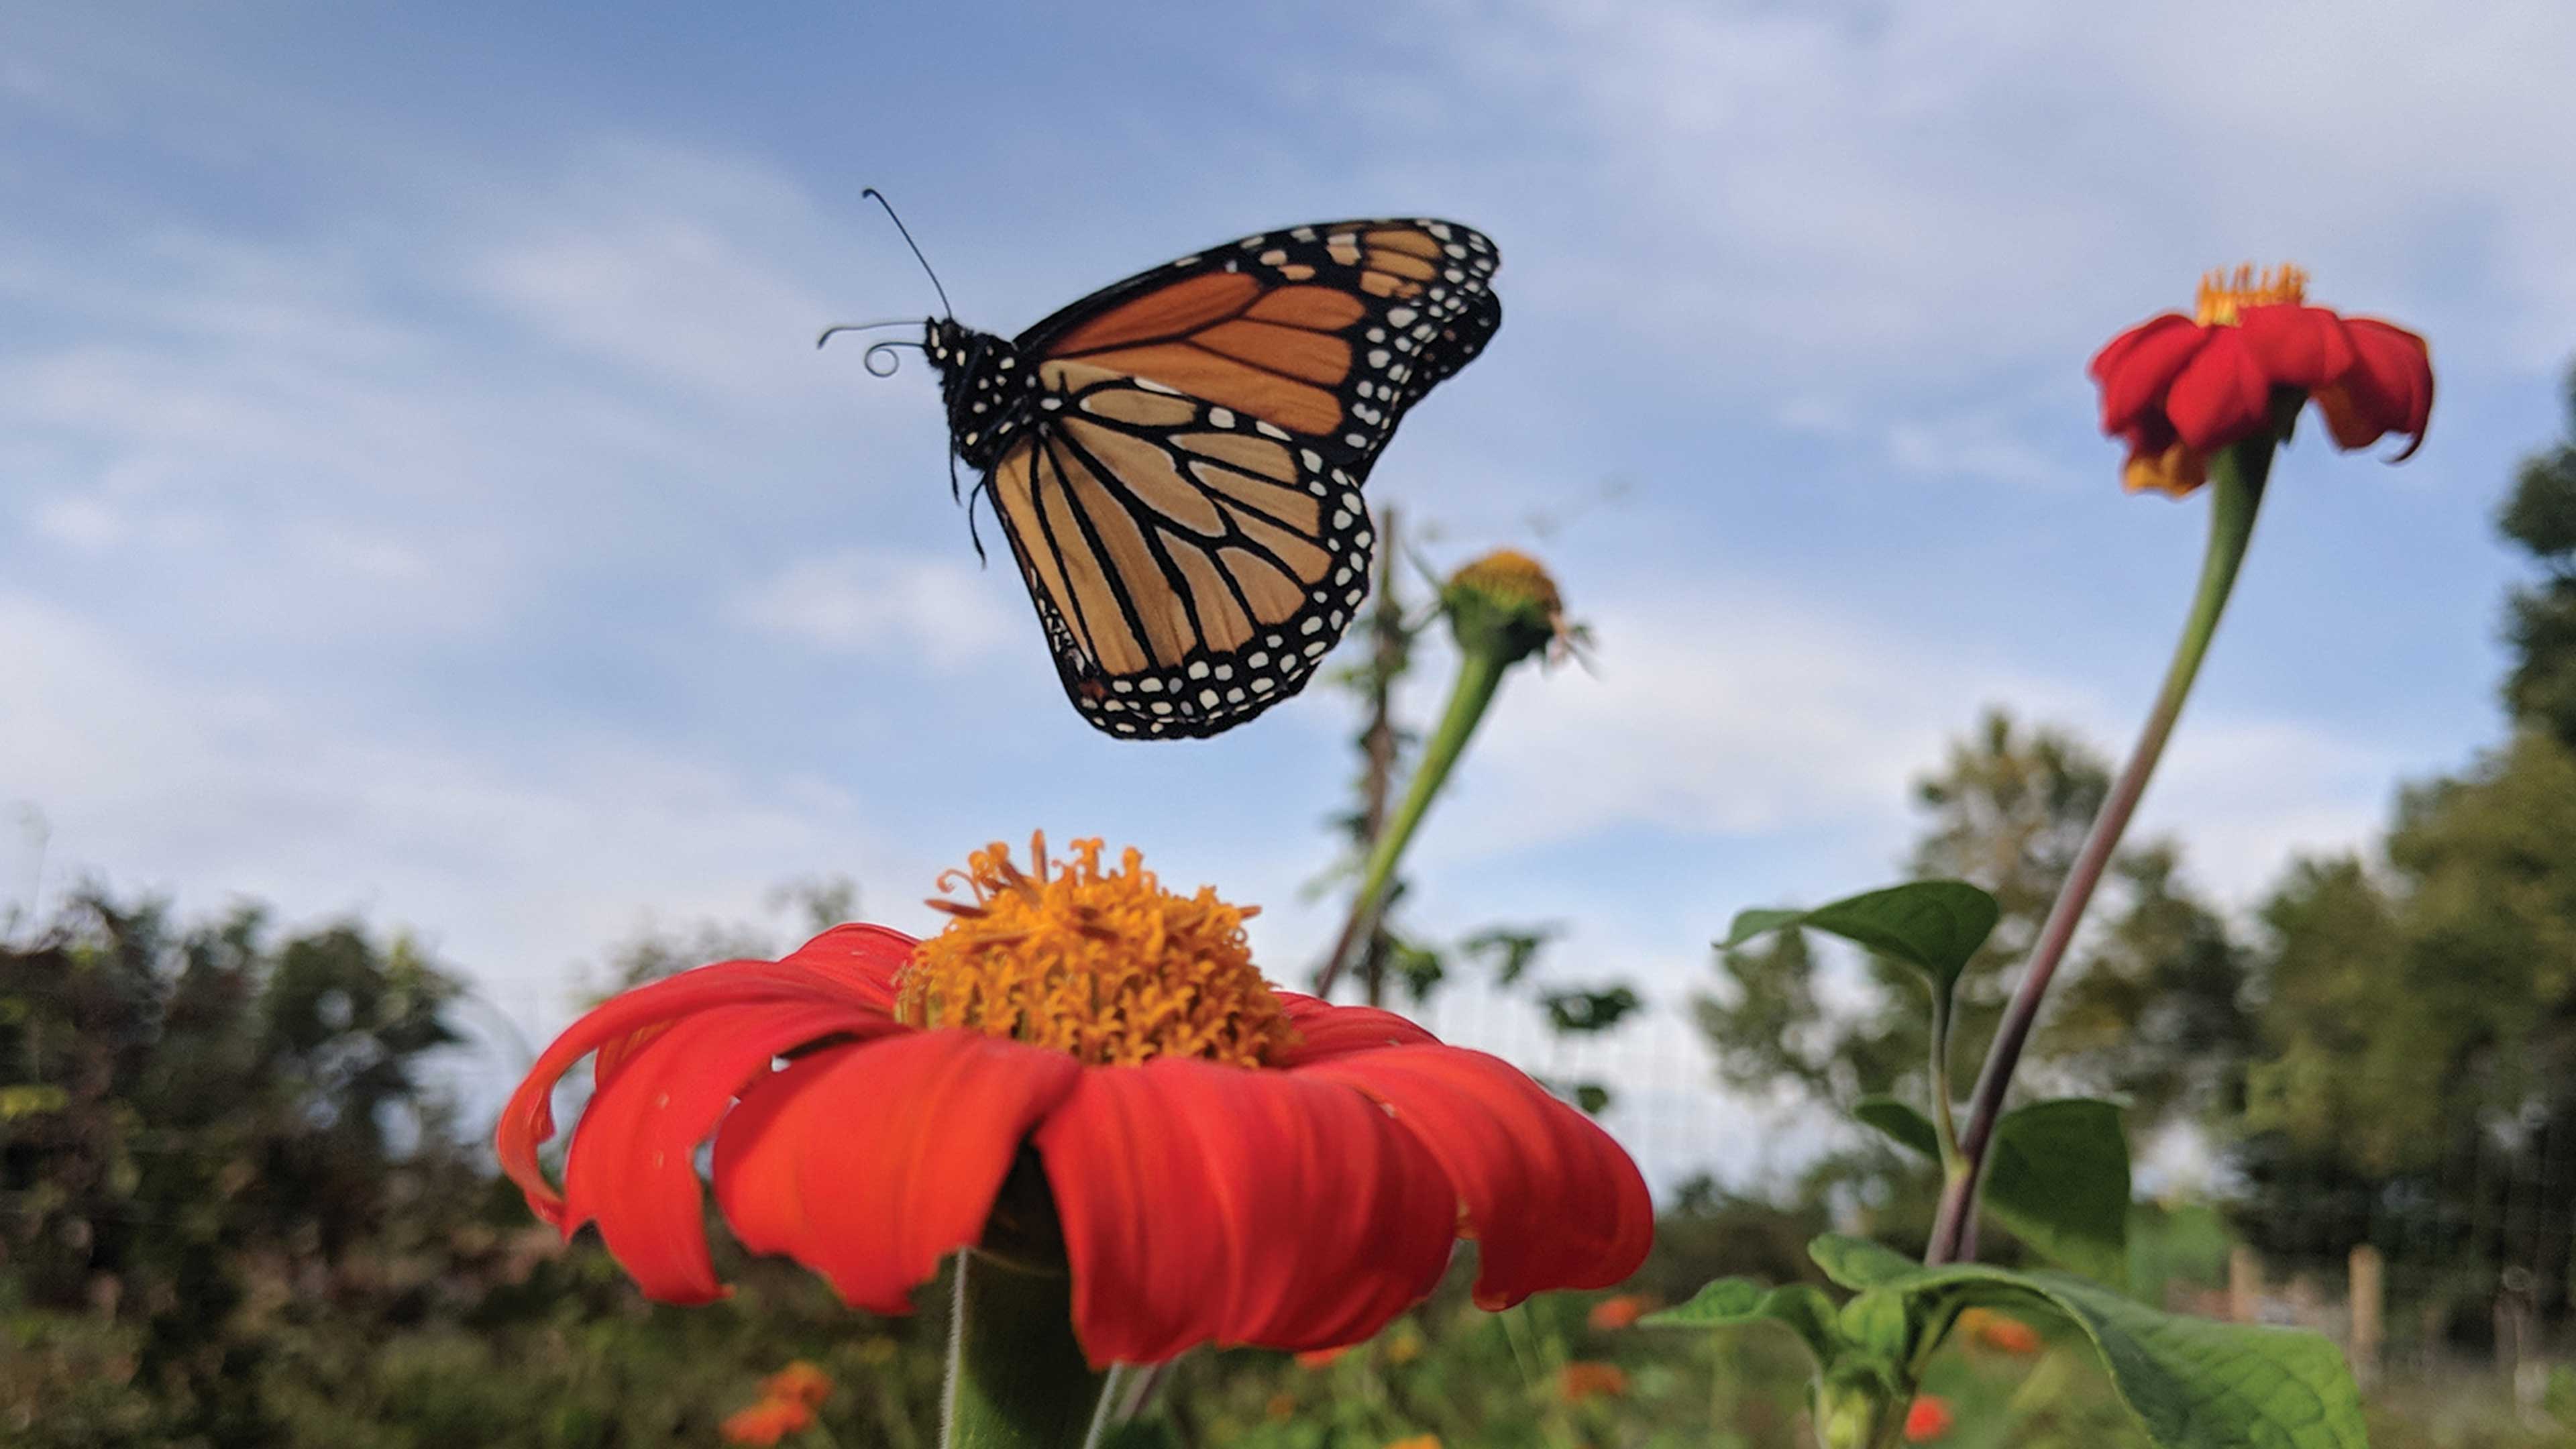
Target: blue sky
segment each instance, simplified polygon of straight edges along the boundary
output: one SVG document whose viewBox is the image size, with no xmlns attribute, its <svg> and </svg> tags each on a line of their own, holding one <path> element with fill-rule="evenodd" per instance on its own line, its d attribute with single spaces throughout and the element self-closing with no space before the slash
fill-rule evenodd
<svg viewBox="0 0 2576 1449">
<path fill-rule="evenodd" d="M 1255 944 L 1292 976 L 1333 925 L 1298 889 L 1330 856 L 1318 821 L 1342 800 L 1347 705 L 1320 693 L 1206 745 L 1114 745 L 1065 707 L 1012 574 L 978 571 L 947 487 L 933 383 L 918 367 L 883 382 L 809 341 L 821 323 L 927 312 L 929 287 L 860 188 L 895 197 L 970 323 L 1008 333 L 1095 286 L 1234 234 L 1345 214 L 1447 214 L 1497 238 L 1507 323 L 1490 351 L 1407 420 L 1370 492 L 1438 525 L 1439 561 L 1505 542 L 1543 551 L 1599 639 L 1597 672 L 1519 678 L 1420 846 L 1419 920 L 1437 930 L 1503 917 L 1567 922 L 1556 971 L 1686 990 L 1734 908 L 1875 884 L 1909 837 L 1904 782 L 1993 700 L 2122 744 L 2155 681 L 2199 546 L 2203 505 L 2121 496 L 2081 364 L 2118 327 L 2180 304 L 2205 266 L 2294 258 L 2327 304 L 2396 317 L 2431 336 L 2442 389 L 2424 452 L 2399 469 L 2302 441 L 2281 464 L 2243 587 L 2146 823 L 2184 836 L 2200 884 L 2243 904 L 2298 850 L 2365 840 L 2400 779 L 2458 765 L 2496 736 L 2497 599 L 2517 570 L 2488 527 L 2514 459 L 2558 433 L 2558 375 L 2576 346 L 2574 13 L 2555 3 L 2068 7 L 2032 0 L 1801 7 L 1533 1 L 1329 6 L 1298 14 L 1198 6 L 704 7 L 20 7 L 0 20 L 0 798 L 42 812 L 48 882 L 90 873 L 209 909 L 237 895 L 415 925 L 531 1032 L 560 1023 L 576 967 L 643 923 L 757 917 L 774 881 L 845 871 L 878 917 L 919 929 L 930 878 L 977 843 L 1036 827 L 1136 842 L 1166 875 L 1267 903 Z M 0 877 L 21 897 L 35 861 L 12 841 Z"/>
</svg>

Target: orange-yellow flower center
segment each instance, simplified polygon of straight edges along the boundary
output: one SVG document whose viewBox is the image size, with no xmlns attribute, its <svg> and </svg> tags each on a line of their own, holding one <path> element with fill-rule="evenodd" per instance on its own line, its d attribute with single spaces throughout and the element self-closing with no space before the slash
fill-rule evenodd
<svg viewBox="0 0 2576 1449">
<path fill-rule="evenodd" d="M 953 919 L 938 935 L 922 942 L 898 977 L 896 1015 L 915 1026 L 968 1029 L 1066 1051 L 1094 1065 L 1134 1064 L 1159 1056 L 1197 1057 L 1247 1066 L 1259 1066 L 1296 1040 L 1282 1006 L 1252 962 L 1242 923 L 1259 908 L 1233 906 L 1204 886 L 1189 897 L 1165 890 L 1131 847 L 1113 872 L 1101 869 L 1102 841 L 1076 840 L 1071 861 L 1048 862 L 1042 835 L 1033 838 L 1034 875 L 1018 869 L 1001 843 L 970 855 L 968 870 L 941 876 L 942 891 L 969 890 L 972 901 L 932 900 Z"/>
<path fill-rule="evenodd" d="M 1552 619 L 1562 611 L 1561 596 L 1553 579 L 1537 560 L 1517 550 L 1502 547 L 1463 566 L 1452 575 L 1451 586 L 1478 590 L 1506 607 L 1537 607 Z"/>
<path fill-rule="evenodd" d="M 2205 273 L 2197 289 L 2196 320 L 2203 325 L 2237 325 L 2242 308 L 2257 306 L 2303 303 L 2307 272 L 2288 263 L 2258 272 L 2249 263 L 2237 267 L 2232 274 L 2221 268 Z"/>
</svg>

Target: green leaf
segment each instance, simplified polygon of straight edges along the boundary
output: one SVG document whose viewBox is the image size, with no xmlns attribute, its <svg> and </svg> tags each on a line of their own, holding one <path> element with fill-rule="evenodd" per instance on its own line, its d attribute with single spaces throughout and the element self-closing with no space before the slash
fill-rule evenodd
<svg viewBox="0 0 2576 1449">
<path fill-rule="evenodd" d="M 2339 1347 L 2321 1335 L 2299 1330 L 2234 1324 L 2160 1312 L 2087 1280 L 2052 1272 L 2021 1274 L 1980 1264 L 1919 1269 L 1885 1285 L 1917 1297 L 1963 1297 L 1986 1303 L 2034 1303 L 2054 1310 L 2077 1324 L 2097 1350 L 2123 1403 L 2161 1449 L 2367 1449 L 2359 1396 Z"/>
<path fill-rule="evenodd" d="M 1902 1293 L 1885 1287 L 1864 1290 L 1841 1306 L 1836 1322 L 1844 1337 L 1871 1357 L 1890 1364 L 1902 1363 L 1911 1355 L 1913 1337 L 1908 1301 Z"/>
<path fill-rule="evenodd" d="M 1996 1218 L 2033 1249 L 2059 1264 L 2118 1288 L 2128 1283 L 2127 1225 L 2131 1203 L 2131 1164 L 2118 1106 L 2091 1098 L 2038 1102 L 2006 1114 L 1998 1121 L 1984 1200 Z"/>
<path fill-rule="evenodd" d="M 1542 993 L 1540 1001 L 1552 1028 L 1561 1033 L 1574 1034 L 1605 1032 L 1643 1004 L 1634 989 L 1623 984 L 1605 990 L 1561 990 Z"/>
<path fill-rule="evenodd" d="M 2131 1193 L 2130 1162 L 2118 1107 L 2095 1099 L 2064 1099 L 2033 1104 L 2006 1114 L 1998 1123 L 1987 1180 L 1980 1194 L 1981 1208 L 2048 1260 L 2117 1287 L 2128 1282 L 2127 1225 Z M 1855 1105 L 1853 1116 L 1900 1144 L 1937 1161 L 1938 1149 L 1934 1126 L 1913 1107 L 1890 1097 L 1871 1097 Z"/>
<path fill-rule="evenodd" d="M 1921 1264 L 1870 1240 L 1830 1233 L 1814 1238 L 1809 1247 L 1810 1256 L 1834 1283 L 1850 1289 L 1863 1290 L 1922 1271 Z"/>
<path fill-rule="evenodd" d="M 68 1091 L 60 1085 L 39 1083 L 0 1085 L 0 1122 L 14 1121 L 19 1118 L 61 1111 L 68 1103 Z"/>
<path fill-rule="evenodd" d="M 1641 1317 L 1641 1326 L 1686 1327 L 1740 1324 L 1756 1318 L 1767 1292 L 1760 1284 L 1740 1277 L 1726 1277 L 1708 1282 L 1688 1302 Z"/>
<path fill-rule="evenodd" d="M 1738 1326 L 1764 1321 L 1778 1322 L 1800 1337 L 1822 1366 L 1838 1357 L 1841 1340 L 1836 1324 L 1836 1309 L 1820 1288 L 1802 1282 L 1765 1291 L 1760 1285 L 1743 1278 L 1725 1278 L 1706 1284 L 1689 1302 L 1640 1318 L 1642 1327 L 1707 1327 Z"/>
<path fill-rule="evenodd" d="M 1496 927 L 1460 941 L 1459 949 L 1471 958 L 1490 962 L 1494 965 L 1497 985 L 1508 987 L 1517 983 L 1527 972 L 1542 950 L 1562 928 L 1552 925 L 1526 929 Z"/>
<path fill-rule="evenodd" d="M 1996 924 L 2000 909 L 1994 897 L 1976 886 L 1960 881 L 1916 881 L 1854 896 L 1806 911 L 1766 909 L 1739 912 L 1721 946 L 1730 949 L 1756 936 L 1795 926 L 1825 931 L 1908 963 L 1924 972 L 1944 997 Z"/>
<path fill-rule="evenodd" d="M 1874 1096 L 1861 1099 L 1852 1109 L 1853 1117 L 1898 1143 L 1936 1161 L 1939 1156 L 1937 1129 L 1925 1115 L 1911 1105 L 1892 1097 Z"/>
<path fill-rule="evenodd" d="M 1809 1283 L 1793 1283 L 1774 1289 L 1765 1297 L 1760 1310 L 1764 1317 L 1784 1324 L 1803 1339 L 1820 1364 L 1829 1363 L 1839 1353 L 1835 1306 L 1823 1290 Z"/>
</svg>

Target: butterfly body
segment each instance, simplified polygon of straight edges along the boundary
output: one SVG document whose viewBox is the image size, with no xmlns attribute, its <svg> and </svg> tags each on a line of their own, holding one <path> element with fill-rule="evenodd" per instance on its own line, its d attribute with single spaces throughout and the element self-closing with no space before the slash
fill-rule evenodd
<svg viewBox="0 0 2576 1449">
<path fill-rule="evenodd" d="M 989 471 L 1010 447 L 1037 407 L 1037 376 L 1019 365 L 1018 351 L 1010 340 L 962 326 L 951 319 L 933 318 L 925 323 L 924 353 L 940 380 L 954 448 L 962 462 Z"/>
<path fill-rule="evenodd" d="M 1488 282 L 1499 261 L 1489 240 L 1462 225 L 1425 219 L 1323 223 L 1240 239 L 1133 277 L 1072 304 L 1011 340 L 932 318 L 922 346 L 940 384 L 956 457 L 982 472 L 1071 702 L 1090 724 L 1120 739 L 1212 736 L 1298 692 L 1366 599 L 1374 535 L 1359 489 L 1404 411 L 1482 350 L 1501 313 Z"/>
</svg>

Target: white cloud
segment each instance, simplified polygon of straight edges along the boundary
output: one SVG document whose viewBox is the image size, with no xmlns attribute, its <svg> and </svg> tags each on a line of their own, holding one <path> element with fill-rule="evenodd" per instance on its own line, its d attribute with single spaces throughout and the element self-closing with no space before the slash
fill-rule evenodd
<svg viewBox="0 0 2576 1449">
<path fill-rule="evenodd" d="M 458 282 L 555 344 L 571 349 L 592 364 L 649 377 L 701 400 L 761 416 L 852 406 L 851 368 L 817 361 L 813 338 L 842 311 L 815 279 L 855 270 L 839 225 L 821 215 L 806 193 L 769 168 L 673 148 L 621 143 L 586 147 L 567 158 L 562 180 L 520 198 L 514 207 L 482 215 L 461 242 Z"/>
<path fill-rule="evenodd" d="M 1911 373 L 1910 386 L 1933 391 L 2004 367 L 2075 356 L 2145 309 L 2184 303 L 2199 268 L 2249 257 L 2309 263 L 2326 299 L 2436 327 L 2455 357 L 2479 328 L 2506 327 L 2523 364 L 2553 364 L 2576 327 L 2576 266 L 2562 240 L 2576 227 L 2576 151 L 2514 142 L 2576 130 L 2576 99 L 2561 75 L 2576 46 L 2576 10 L 2545 0 L 2489 5 L 2468 16 L 2437 0 L 2245 8 L 2218 0 L 2108 10 L 2024 0 L 1917 6 L 1534 0 L 1488 5 L 1423 5 L 1398 24 L 1438 58 L 1429 120 L 1486 115 L 1496 92 L 1549 119 L 1528 145 L 1493 148 L 1519 166 L 1547 165 L 1591 204 L 1561 205 L 1541 265 L 1520 268 L 1524 290 L 1542 269 L 1561 290 L 1547 302 L 1614 317 L 1623 338 L 1658 336 L 1730 382 L 1793 388 Z"/>
<path fill-rule="evenodd" d="M 2068 482 L 2066 469 L 1991 415 L 1971 415 L 1923 421 L 1900 421 L 1887 428 L 1886 440 L 1888 460 L 1906 472 L 2055 487 Z"/>
<path fill-rule="evenodd" d="M 11 660 L 12 687 L 0 696 L 0 800 L 41 811 L 51 833 L 49 880 L 102 869 L 119 888 L 178 887 L 184 908 L 206 910 L 237 894 L 272 902 L 292 917 L 362 908 L 384 923 L 418 923 L 523 1023 L 561 1019 L 569 966 L 629 931 L 643 907 L 664 918 L 752 916 L 766 887 L 825 865 L 868 879 L 928 879 L 930 863 L 880 841 L 845 788 L 809 778 L 733 768 L 654 749 L 622 735 L 557 738 L 518 763 L 448 744 L 431 732 L 251 686 L 208 681 L 56 606 L 0 592 L 0 656 Z"/>
<path fill-rule="evenodd" d="M 1525 675 L 1510 683 L 1442 824 L 1437 854 L 1485 856 L 1580 841 L 1638 825 L 1692 839 L 1774 837 L 1824 829 L 1872 844 L 1878 859 L 1895 861 L 1911 833 L 1910 787 L 1988 702 L 2007 703 L 2023 720 L 2067 726 L 2114 762 L 2129 748 L 2148 685 L 2115 702 L 2071 675 L 2044 675 L 1993 657 L 1964 620 L 1956 633 L 1861 620 L 1778 583 L 1635 582 L 1586 610 L 1601 640 L 1596 674 Z M 2178 732 L 2137 828 L 2180 835 L 2192 874 L 2233 905 L 2258 896 L 2295 851 L 2357 847 L 2383 819 L 2389 782 L 2404 761 L 2394 752 L 2316 720 L 2250 717 L 2201 700 Z M 1817 893 L 1874 883 L 1816 881 Z"/>
<path fill-rule="evenodd" d="M 98 553 L 125 539 L 128 531 L 125 519 L 109 503 L 95 497 L 62 497 L 45 502 L 34 508 L 29 521 L 36 533 L 84 553 Z"/>
<path fill-rule="evenodd" d="M 2187 713 L 2142 807 L 2135 834 L 2171 834 L 2184 841 L 2186 867 L 2195 879 L 2233 905 L 2246 905 L 2274 881 L 2293 854 L 2365 849 L 2385 825 L 2394 782 L 2410 762 L 2395 750 L 2316 721 L 2248 718 L 2195 709 Z"/>
<path fill-rule="evenodd" d="M 740 623 L 835 653 L 883 654 L 918 660 L 936 672 L 951 673 L 981 662 L 1018 627 L 1002 607 L 1000 591 L 1010 587 L 963 564 L 901 557 L 882 550 L 856 549 L 790 564 L 774 578 L 738 593 L 729 610 Z"/>
<path fill-rule="evenodd" d="M 1498 850 L 1581 835 L 1614 824 L 1643 824 L 1690 833 L 1750 834 L 1870 820 L 1902 805 L 1909 777 L 1931 759 L 1976 701 L 2001 697 L 2043 714 L 2062 708 L 2069 691 L 1977 655 L 1958 642 L 1908 638 L 1883 626 L 1847 617 L 1787 587 L 1748 580 L 1738 585 L 1665 581 L 1587 602 L 1584 613 L 1600 639 L 1595 674 L 1572 670 L 1515 679 L 1480 745 L 1479 788 L 1470 799 L 1478 820 L 1461 832 Z"/>
</svg>

